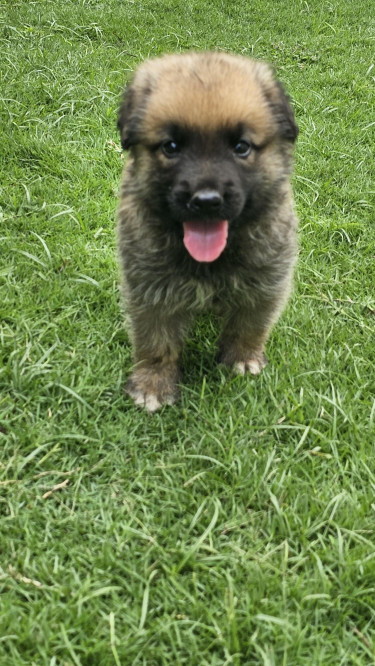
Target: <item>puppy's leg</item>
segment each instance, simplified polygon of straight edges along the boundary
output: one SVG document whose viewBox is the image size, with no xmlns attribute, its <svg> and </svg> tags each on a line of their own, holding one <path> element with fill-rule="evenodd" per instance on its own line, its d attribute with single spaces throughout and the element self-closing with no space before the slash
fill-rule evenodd
<svg viewBox="0 0 375 666">
<path fill-rule="evenodd" d="M 258 375 L 268 362 L 265 353 L 265 345 L 272 328 L 280 313 L 281 309 L 280 299 L 255 306 L 247 305 L 240 309 L 230 312 L 225 319 L 225 324 L 219 344 L 219 362 L 231 366 L 237 374 L 244 374 L 248 373 Z"/>
<path fill-rule="evenodd" d="M 135 366 L 125 388 L 136 404 L 145 407 L 148 411 L 153 412 L 160 408 L 163 404 L 173 404 L 179 395 L 178 384 L 180 374 L 178 366 L 178 361 L 188 326 L 188 318 L 185 314 L 169 316 L 163 312 L 163 308 L 152 307 L 148 308 L 141 307 L 132 311 L 131 316 L 131 324 L 134 350 Z"/>
</svg>

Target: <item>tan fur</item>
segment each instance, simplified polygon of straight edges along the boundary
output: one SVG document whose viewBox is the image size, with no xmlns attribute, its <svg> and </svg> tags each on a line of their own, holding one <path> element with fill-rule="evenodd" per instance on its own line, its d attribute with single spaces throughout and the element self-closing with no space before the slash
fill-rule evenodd
<svg viewBox="0 0 375 666">
<path fill-rule="evenodd" d="M 130 148 L 130 157 L 124 175 L 119 213 L 119 245 L 126 310 L 133 342 L 135 366 L 126 388 L 136 403 L 152 411 L 176 399 L 179 378 L 178 359 L 192 319 L 203 310 L 210 309 L 220 314 L 223 321 L 223 331 L 219 346 L 221 361 L 233 367 L 236 372 L 257 374 L 266 364 L 264 347 L 272 327 L 279 316 L 290 293 L 296 250 L 296 220 L 289 180 L 292 164 L 292 145 L 298 131 L 287 98 L 267 65 L 238 56 L 216 53 L 193 53 L 163 57 L 146 62 L 139 68 L 125 95 L 118 119 L 124 147 Z M 196 262 L 187 254 L 182 242 L 182 225 L 168 203 L 174 188 L 188 188 L 190 193 L 209 182 L 222 192 L 228 187 L 250 202 L 229 219 L 228 245 L 221 257 L 209 265 Z M 196 136 L 196 162 L 183 169 L 177 161 L 178 177 L 174 175 L 170 158 L 159 149 L 159 144 L 169 138 L 167 130 L 169 126 Z M 254 146 L 246 160 L 231 157 L 230 149 L 222 148 L 223 162 L 218 162 L 218 145 L 228 128 L 241 127 L 241 137 Z"/>
</svg>

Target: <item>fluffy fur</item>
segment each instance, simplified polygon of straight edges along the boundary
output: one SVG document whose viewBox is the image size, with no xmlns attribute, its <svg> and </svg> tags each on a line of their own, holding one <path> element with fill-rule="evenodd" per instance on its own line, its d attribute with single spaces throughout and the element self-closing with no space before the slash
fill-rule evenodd
<svg viewBox="0 0 375 666">
<path fill-rule="evenodd" d="M 290 184 L 293 146 L 298 130 L 287 96 L 267 65 L 239 56 L 210 52 L 165 56 L 142 64 L 125 92 L 118 119 L 123 148 L 130 152 L 123 179 L 118 228 L 119 249 L 126 311 L 133 344 L 135 366 L 125 388 L 137 403 L 152 412 L 165 403 L 172 404 L 177 397 L 180 378 L 178 360 L 187 331 L 194 317 L 203 310 L 212 309 L 221 315 L 223 324 L 218 360 L 233 367 L 236 372 L 258 374 L 266 364 L 265 343 L 290 293 L 296 253 L 296 220 Z M 218 220 L 226 222 L 228 235 L 224 250 L 212 261 L 199 261 L 186 249 L 184 233 L 185 224 L 202 223 L 214 227 Z"/>
</svg>

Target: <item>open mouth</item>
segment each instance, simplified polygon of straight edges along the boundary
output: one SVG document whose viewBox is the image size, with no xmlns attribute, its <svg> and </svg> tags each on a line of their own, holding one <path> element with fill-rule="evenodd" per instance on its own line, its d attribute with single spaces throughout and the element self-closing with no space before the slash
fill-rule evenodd
<svg viewBox="0 0 375 666">
<path fill-rule="evenodd" d="M 184 237 L 183 241 L 186 248 L 190 255 L 198 262 L 213 262 L 220 256 L 226 247 L 228 234 L 228 221 L 224 220 L 204 221 L 201 220 L 197 221 L 187 221 L 183 223 L 184 233 Z"/>
</svg>

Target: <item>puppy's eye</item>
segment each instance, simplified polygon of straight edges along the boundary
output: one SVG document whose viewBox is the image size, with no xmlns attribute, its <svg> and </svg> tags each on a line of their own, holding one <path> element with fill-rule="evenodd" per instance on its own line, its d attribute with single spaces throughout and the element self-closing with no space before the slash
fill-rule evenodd
<svg viewBox="0 0 375 666">
<path fill-rule="evenodd" d="M 248 157 L 251 151 L 252 147 L 250 143 L 244 140 L 241 140 L 235 145 L 233 150 L 235 155 L 239 157 L 244 158 Z"/>
<path fill-rule="evenodd" d="M 172 140 L 166 140 L 168 141 L 164 141 L 161 145 L 161 149 L 165 156 L 169 158 L 171 158 L 177 156 L 180 152 L 180 148 L 178 144 L 174 141 Z"/>
</svg>

